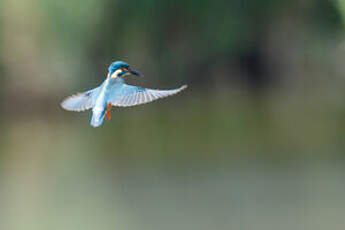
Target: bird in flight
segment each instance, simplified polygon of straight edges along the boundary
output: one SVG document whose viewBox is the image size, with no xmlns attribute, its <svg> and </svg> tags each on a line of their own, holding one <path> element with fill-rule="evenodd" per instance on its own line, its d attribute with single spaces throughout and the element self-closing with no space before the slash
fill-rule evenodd
<svg viewBox="0 0 345 230">
<path fill-rule="evenodd" d="M 160 90 L 143 88 L 136 86 L 125 84 L 125 77 L 130 75 L 141 76 L 139 72 L 131 68 L 127 63 L 120 61 L 115 61 L 109 67 L 107 76 L 104 82 L 98 87 L 82 93 L 78 93 L 69 97 L 62 101 L 61 105 L 65 110 L 78 112 L 90 109 L 92 110 L 91 126 L 96 127 L 100 126 L 106 117 L 109 121 L 111 118 L 110 110 L 112 106 L 125 107 L 143 104 L 178 93 L 188 86 L 184 85 L 179 88 L 167 90 Z"/>
</svg>

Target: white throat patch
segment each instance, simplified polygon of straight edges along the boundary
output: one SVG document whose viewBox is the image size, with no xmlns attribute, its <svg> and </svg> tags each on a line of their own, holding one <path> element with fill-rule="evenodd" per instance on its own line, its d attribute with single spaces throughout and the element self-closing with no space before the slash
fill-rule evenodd
<svg viewBox="0 0 345 230">
<path fill-rule="evenodd" d="M 122 69 L 120 69 L 116 70 L 111 76 L 111 79 L 114 79 L 118 77 L 118 73 L 119 74 L 124 71 L 120 70 Z"/>
</svg>

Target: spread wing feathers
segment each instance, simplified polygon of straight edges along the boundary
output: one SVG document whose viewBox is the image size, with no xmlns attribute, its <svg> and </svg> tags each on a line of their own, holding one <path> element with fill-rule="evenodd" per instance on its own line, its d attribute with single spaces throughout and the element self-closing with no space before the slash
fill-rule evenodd
<svg viewBox="0 0 345 230">
<path fill-rule="evenodd" d="M 185 85 L 181 86 L 180 88 L 168 90 L 159 90 L 142 88 L 134 86 L 126 85 L 125 84 L 125 89 L 122 90 L 123 94 L 123 95 L 116 97 L 114 101 L 111 102 L 113 106 L 125 107 L 138 105 L 148 103 L 158 99 L 173 95 L 178 93 L 188 87 Z"/>
<path fill-rule="evenodd" d="M 76 111 L 78 112 L 93 108 L 94 102 L 94 97 L 93 97 L 96 93 L 98 89 L 99 88 L 96 88 L 82 93 L 78 93 L 67 98 L 61 103 L 62 108 L 69 111 Z"/>
</svg>

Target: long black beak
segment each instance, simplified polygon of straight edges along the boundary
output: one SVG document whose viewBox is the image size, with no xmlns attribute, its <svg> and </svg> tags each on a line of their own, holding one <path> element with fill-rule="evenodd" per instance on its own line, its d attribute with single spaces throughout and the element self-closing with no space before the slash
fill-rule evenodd
<svg viewBox="0 0 345 230">
<path fill-rule="evenodd" d="M 118 74 L 119 77 L 124 77 L 129 75 L 133 75 L 141 77 L 143 75 L 141 74 L 137 71 L 133 69 L 129 69 L 127 70 L 126 70 Z"/>
<path fill-rule="evenodd" d="M 138 77 L 143 77 L 143 75 L 139 72 L 133 69 L 128 70 L 129 73 L 133 75 L 140 76 Z"/>
</svg>

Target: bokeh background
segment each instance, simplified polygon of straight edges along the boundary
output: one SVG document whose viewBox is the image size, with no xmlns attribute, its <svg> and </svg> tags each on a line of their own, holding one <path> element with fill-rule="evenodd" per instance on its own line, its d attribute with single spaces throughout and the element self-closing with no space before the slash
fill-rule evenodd
<svg viewBox="0 0 345 230">
<path fill-rule="evenodd" d="M 151 229 L 225 229 L 345 229 L 345 0 L 227 0 L 168 0 L 73 0 L 69 1 L 47 0 L 0 0 L 0 230 L 93 229 Z M 146 75 L 143 79 L 129 79 L 130 83 L 152 88 L 174 88 L 186 83 L 190 87 L 179 95 L 142 106 L 112 109 L 113 120 L 96 129 L 89 126 L 90 112 L 74 113 L 63 111 L 59 104 L 63 97 L 95 87 L 105 79 L 108 64 L 115 60 L 124 60 Z"/>
</svg>

